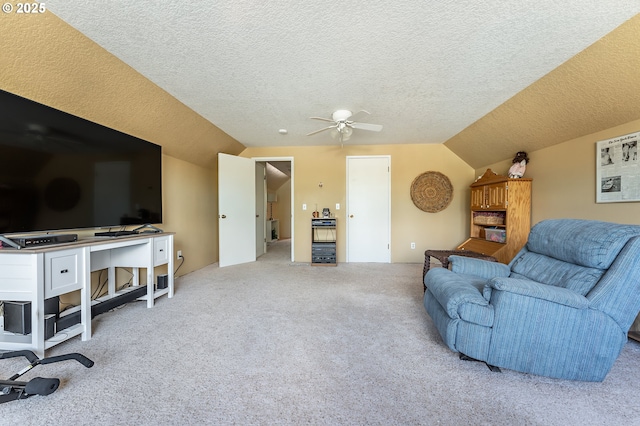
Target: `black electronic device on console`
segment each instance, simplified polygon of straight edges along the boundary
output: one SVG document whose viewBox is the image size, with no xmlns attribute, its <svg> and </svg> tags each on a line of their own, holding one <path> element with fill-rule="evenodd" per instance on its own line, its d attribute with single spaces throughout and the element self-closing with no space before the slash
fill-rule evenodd
<svg viewBox="0 0 640 426">
<path fill-rule="evenodd" d="M 46 234 L 44 235 L 35 235 L 15 237 L 6 237 L 3 239 L 8 239 L 15 244 L 13 245 L 5 241 L 1 241 L 2 247 L 27 248 L 46 245 L 74 242 L 78 240 L 78 234 Z"/>
<path fill-rule="evenodd" d="M 130 231 L 122 230 L 120 231 L 111 231 L 97 232 L 94 234 L 95 236 L 114 237 L 132 235 L 136 235 L 139 233 L 136 231 Z"/>
<path fill-rule="evenodd" d="M 336 224 L 335 219 L 312 219 L 312 226 L 316 226 L 314 227 L 320 226 L 335 227 Z"/>
<path fill-rule="evenodd" d="M 153 225 L 149 224 L 144 224 L 132 230 L 125 230 L 111 231 L 97 232 L 93 235 L 100 237 L 115 237 L 132 235 L 136 235 L 150 233 L 162 233 L 163 231 Z"/>
</svg>

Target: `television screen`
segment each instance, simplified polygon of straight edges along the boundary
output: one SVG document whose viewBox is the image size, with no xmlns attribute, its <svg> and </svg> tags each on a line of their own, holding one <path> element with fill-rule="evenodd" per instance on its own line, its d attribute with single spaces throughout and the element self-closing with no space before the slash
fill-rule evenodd
<svg viewBox="0 0 640 426">
<path fill-rule="evenodd" d="M 0 234 L 9 234 L 70 229 L 109 227 L 142 224 L 157 224 L 162 222 L 161 147 L 149 142 L 32 101 L 0 90 Z"/>
</svg>

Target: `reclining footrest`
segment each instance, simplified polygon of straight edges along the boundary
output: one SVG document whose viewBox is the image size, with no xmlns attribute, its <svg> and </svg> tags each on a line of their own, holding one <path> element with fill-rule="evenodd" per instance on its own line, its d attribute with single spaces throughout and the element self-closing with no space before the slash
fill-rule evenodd
<svg viewBox="0 0 640 426">
<path fill-rule="evenodd" d="M 485 362 L 468 356 L 460 352 L 459 357 L 460 359 L 466 361 L 484 362 L 487 367 L 493 372 L 501 373 L 501 369 L 499 367 L 491 365 Z"/>
</svg>

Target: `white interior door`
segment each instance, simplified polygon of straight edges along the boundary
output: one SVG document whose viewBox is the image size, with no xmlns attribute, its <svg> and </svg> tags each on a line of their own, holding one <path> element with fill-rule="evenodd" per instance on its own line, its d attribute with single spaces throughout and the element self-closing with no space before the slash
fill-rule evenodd
<svg viewBox="0 0 640 426">
<path fill-rule="evenodd" d="M 390 263 L 390 156 L 368 156 L 366 157 L 347 157 L 347 262 L 367 262 Z"/>
<path fill-rule="evenodd" d="M 254 160 L 221 153 L 218 156 L 218 187 L 219 263 L 220 267 L 256 261 L 256 229 L 255 214 L 256 210 L 255 173 Z"/>
</svg>

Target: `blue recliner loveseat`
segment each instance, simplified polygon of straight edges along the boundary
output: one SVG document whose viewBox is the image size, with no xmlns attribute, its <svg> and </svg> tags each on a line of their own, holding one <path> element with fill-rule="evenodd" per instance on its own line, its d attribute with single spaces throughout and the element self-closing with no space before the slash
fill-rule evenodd
<svg viewBox="0 0 640 426">
<path fill-rule="evenodd" d="M 484 361 L 487 365 L 556 378 L 590 381 L 603 381 L 627 341 L 627 332 L 640 310 L 640 226 L 574 219 L 543 220 L 532 228 L 525 246 L 508 265 L 452 255 L 449 259 L 451 269 L 432 268 L 423 279 L 427 288 L 424 297 L 424 305 L 446 345 L 466 358 Z"/>
</svg>

